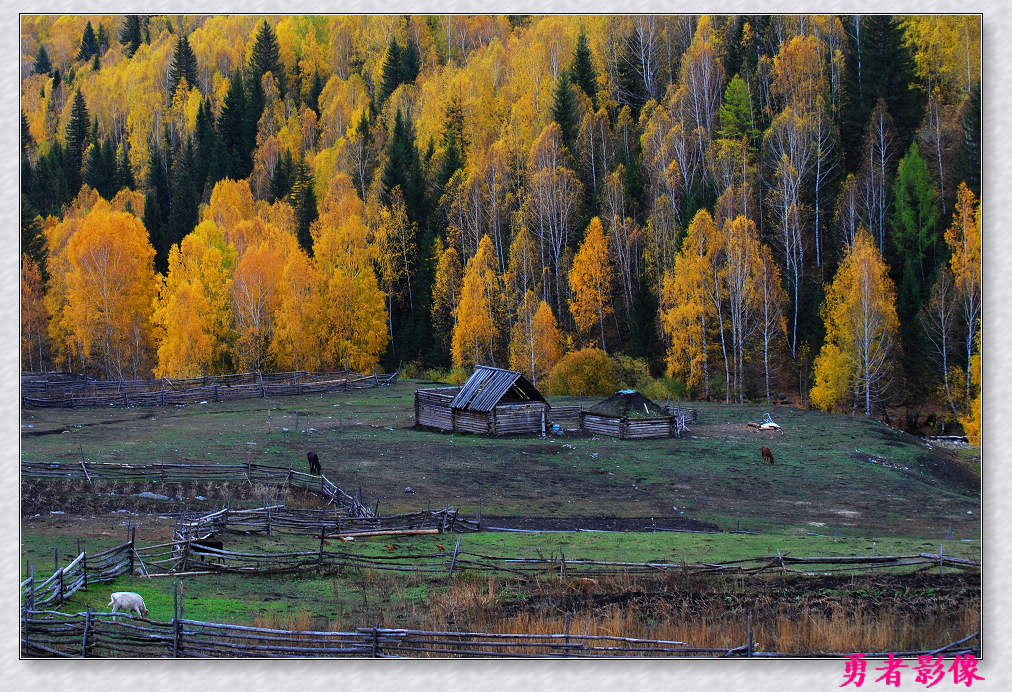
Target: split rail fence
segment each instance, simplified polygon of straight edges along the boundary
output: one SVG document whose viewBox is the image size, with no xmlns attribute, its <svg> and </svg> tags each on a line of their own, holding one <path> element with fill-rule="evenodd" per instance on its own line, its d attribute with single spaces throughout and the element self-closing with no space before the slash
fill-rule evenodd
<svg viewBox="0 0 1012 692">
<path fill-rule="evenodd" d="M 581 635 L 568 632 L 539 634 L 435 631 L 380 628 L 359 628 L 352 632 L 296 631 L 206 622 L 179 617 L 180 605 L 177 600 L 177 614 L 168 622 L 97 612 L 62 613 L 50 610 L 23 612 L 21 623 L 21 650 L 26 657 L 241 658 L 319 657 L 398 658 L 404 657 L 589 658 L 630 657 L 795 657 L 799 654 L 754 651 L 751 626 L 746 644 L 730 649 L 693 647 L 685 642 L 602 635 Z M 891 652 L 903 656 L 943 654 L 946 658 L 965 653 L 980 654 L 980 631 L 933 651 Z M 810 654 L 822 657 L 844 657 L 851 652 L 821 652 Z M 868 658 L 884 658 L 889 654 L 865 652 Z"/>
<path fill-rule="evenodd" d="M 34 571 L 20 584 L 22 654 L 32 657 L 403 657 L 439 657 L 790 656 L 798 654 L 753 651 L 751 619 L 747 644 L 727 650 L 689 646 L 684 642 L 595 635 L 554 634 L 517 634 L 431 631 L 361 627 L 354 632 L 290 631 L 183 619 L 182 597 L 176 584 L 172 622 L 161 622 L 114 613 L 91 612 L 65 613 L 54 611 L 72 595 L 90 584 L 111 581 L 123 574 L 157 575 L 162 568 L 185 567 L 191 541 L 174 542 L 137 548 L 133 528 L 128 542 L 90 555 L 84 551 L 44 580 L 36 582 Z M 233 566 L 216 565 L 215 571 L 278 571 L 279 566 L 292 569 L 345 565 L 383 569 L 445 573 L 449 578 L 456 569 L 513 572 L 525 576 L 557 571 L 559 577 L 615 573 L 619 567 L 629 572 L 679 570 L 686 574 L 733 571 L 753 574 L 777 567 L 794 573 L 787 565 L 841 565 L 846 568 L 924 564 L 962 568 L 980 568 L 977 562 L 941 555 L 881 556 L 793 557 L 780 554 L 716 564 L 629 563 L 581 560 L 513 558 L 461 552 L 459 536 L 453 554 L 376 557 L 324 551 L 322 538 L 320 551 L 278 554 L 244 554 L 206 548 L 201 560 L 233 560 Z M 980 653 L 980 631 L 934 651 L 894 652 L 900 655 Z M 161 572 L 178 578 L 195 572 Z M 818 652 L 818 656 L 843 656 L 849 654 Z"/>
<path fill-rule="evenodd" d="M 172 464 L 158 463 L 146 465 L 80 461 L 76 463 L 42 462 L 21 460 L 21 478 L 94 480 L 173 483 L 188 482 L 243 482 L 293 486 L 321 496 L 343 508 L 352 516 L 371 517 L 374 512 L 362 500 L 360 492 L 357 497 L 349 494 L 324 476 L 297 471 L 291 468 L 253 464 Z"/>
<path fill-rule="evenodd" d="M 104 381 L 83 376 L 60 373 L 37 375 L 22 375 L 21 384 L 22 405 L 26 408 L 41 408 L 46 407 L 67 408 L 97 406 L 141 406 L 193 404 L 203 401 L 222 401 L 362 389 L 389 385 L 397 381 L 399 373 L 367 375 L 349 372 L 317 373 L 294 371 L 277 373 L 252 372 L 230 375 L 180 379 Z"/>
<path fill-rule="evenodd" d="M 251 509 L 237 510 L 226 508 L 205 514 L 190 513 L 179 518 L 175 531 L 177 541 L 201 539 L 213 533 L 256 534 L 272 535 L 282 533 L 330 537 L 343 536 L 423 533 L 472 532 L 480 530 L 478 523 L 458 516 L 458 509 L 449 507 L 439 510 L 420 510 L 415 512 L 383 516 L 351 516 L 344 512 L 326 509 L 289 508 L 282 504 Z"/>
</svg>

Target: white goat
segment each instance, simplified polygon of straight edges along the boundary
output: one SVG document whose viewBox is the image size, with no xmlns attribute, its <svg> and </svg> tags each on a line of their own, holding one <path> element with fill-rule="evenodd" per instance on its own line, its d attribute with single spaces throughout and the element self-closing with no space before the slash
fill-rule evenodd
<svg viewBox="0 0 1012 692">
<path fill-rule="evenodd" d="M 133 592 L 116 592 L 111 594 L 111 601 L 106 605 L 112 607 L 111 612 L 115 613 L 122 609 L 127 612 L 131 611 L 136 612 L 138 616 L 147 616 L 149 611 L 146 607 L 142 596 Z"/>
</svg>

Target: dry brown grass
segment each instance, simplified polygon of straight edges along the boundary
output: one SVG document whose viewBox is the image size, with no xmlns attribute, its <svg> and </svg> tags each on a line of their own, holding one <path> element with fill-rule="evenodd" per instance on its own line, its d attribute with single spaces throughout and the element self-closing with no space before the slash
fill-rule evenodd
<svg viewBox="0 0 1012 692">
<path fill-rule="evenodd" d="M 878 604 L 845 596 L 832 598 L 812 592 L 798 601 L 778 598 L 775 592 L 732 601 L 730 596 L 703 599 L 657 598 L 657 581 L 624 577 L 599 579 L 594 592 L 575 595 L 560 581 L 525 583 L 495 579 L 455 579 L 448 589 L 431 597 L 430 608 L 420 627 L 504 633 L 559 633 L 565 631 L 567 610 L 570 614 L 570 633 L 683 641 L 692 647 L 730 649 L 747 643 L 748 614 L 752 612 L 755 649 L 800 654 L 816 654 L 821 652 L 922 650 L 940 647 L 978 630 L 980 621 L 980 601 L 978 596 L 915 613 L 900 599 L 884 599 Z M 519 592 L 539 593 L 541 608 L 526 607 L 516 599 Z M 610 595 L 622 594 L 621 602 L 607 604 Z"/>
</svg>

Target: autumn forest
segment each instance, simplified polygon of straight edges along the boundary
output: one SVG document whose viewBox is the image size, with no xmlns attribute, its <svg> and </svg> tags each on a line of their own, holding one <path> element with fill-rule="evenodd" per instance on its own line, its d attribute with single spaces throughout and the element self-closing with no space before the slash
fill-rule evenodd
<svg viewBox="0 0 1012 692">
<path fill-rule="evenodd" d="M 978 445 L 981 408 L 981 20 L 979 16 L 99 16 L 21 16 L 21 361 L 23 370 L 59 369 L 113 379 L 180 377 L 258 370 L 384 370 L 457 382 L 477 363 L 518 369 L 552 393 L 593 394 L 631 385 L 656 398 L 777 401 L 887 419 L 910 430 L 958 423 Z"/>
</svg>

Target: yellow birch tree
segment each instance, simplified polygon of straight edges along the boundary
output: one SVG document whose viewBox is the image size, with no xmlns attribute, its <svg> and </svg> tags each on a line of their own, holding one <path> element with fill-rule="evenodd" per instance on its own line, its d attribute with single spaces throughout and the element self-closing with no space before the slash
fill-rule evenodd
<svg viewBox="0 0 1012 692">
<path fill-rule="evenodd" d="M 601 220 L 595 216 L 588 225 L 584 239 L 575 255 L 569 274 L 570 285 L 573 297 L 569 303 L 571 312 L 578 329 L 585 333 L 597 324 L 599 328 L 602 350 L 606 350 L 603 322 L 605 317 L 612 313 L 611 290 L 612 264 Z"/>
<path fill-rule="evenodd" d="M 869 233 L 862 228 L 843 260 L 826 295 L 821 311 L 826 328 L 826 341 L 815 363 L 815 385 L 811 391 L 811 401 L 825 411 L 844 403 L 851 394 L 854 408 L 861 405 L 866 416 L 871 416 L 874 407 L 885 397 L 894 363 L 899 324 L 895 306 L 896 290 L 884 261 Z"/>
</svg>

